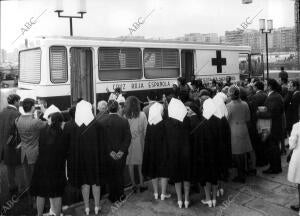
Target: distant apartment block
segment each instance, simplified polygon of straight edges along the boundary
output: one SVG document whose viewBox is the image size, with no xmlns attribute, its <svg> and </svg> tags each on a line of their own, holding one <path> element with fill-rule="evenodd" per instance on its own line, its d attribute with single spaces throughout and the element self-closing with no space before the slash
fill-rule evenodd
<svg viewBox="0 0 300 216">
<path fill-rule="evenodd" d="M 225 31 L 225 43 L 227 43 L 233 45 L 242 45 L 243 43 L 243 31 L 238 30 L 234 30 L 232 31 Z"/>
<path fill-rule="evenodd" d="M 180 40 L 188 41 L 192 42 L 209 43 L 219 43 L 220 41 L 217 33 L 209 33 L 205 34 L 199 33 L 191 33 L 189 34 L 184 34 L 186 35 L 182 38 L 177 38 Z"/>
<path fill-rule="evenodd" d="M 252 51 L 261 51 L 265 49 L 265 34 L 263 34 L 257 30 L 253 30 L 249 29 L 250 30 L 240 31 L 236 30 L 232 31 L 225 31 L 225 42 L 234 45 L 248 45 L 252 47 Z M 289 27 L 283 27 L 274 30 L 271 34 L 268 34 L 268 46 L 271 51 L 290 51 L 296 49 L 296 37 L 295 28 Z"/>
</svg>

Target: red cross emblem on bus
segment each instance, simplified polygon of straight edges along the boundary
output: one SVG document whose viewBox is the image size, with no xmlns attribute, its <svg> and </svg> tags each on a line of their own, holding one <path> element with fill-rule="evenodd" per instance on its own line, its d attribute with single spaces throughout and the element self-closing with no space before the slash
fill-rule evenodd
<svg viewBox="0 0 300 216">
<path fill-rule="evenodd" d="M 222 58 L 221 55 L 221 50 L 217 50 L 216 53 L 216 58 L 212 58 L 212 64 L 213 66 L 217 66 L 217 73 L 222 73 L 222 65 L 226 65 L 226 58 Z"/>
</svg>

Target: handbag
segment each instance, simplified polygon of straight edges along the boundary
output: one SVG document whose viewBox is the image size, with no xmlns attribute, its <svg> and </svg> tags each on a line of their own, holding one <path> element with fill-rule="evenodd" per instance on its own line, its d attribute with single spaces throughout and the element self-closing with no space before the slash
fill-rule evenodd
<svg viewBox="0 0 300 216">
<path fill-rule="evenodd" d="M 19 116 L 14 122 L 13 126 L 11 130 L 10 136 L 9 136 L 6 144 L 11 147 L 14 148 L 15 148 L 20 144 L 21 140 L 21 138 L 20 138 L 16 124 L 19 118 Z"/>
</svg>

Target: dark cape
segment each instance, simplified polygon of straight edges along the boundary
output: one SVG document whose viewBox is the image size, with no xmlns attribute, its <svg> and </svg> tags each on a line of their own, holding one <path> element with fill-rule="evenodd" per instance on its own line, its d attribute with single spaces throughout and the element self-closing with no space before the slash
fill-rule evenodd
<svg viewBox="0 0 300 216">
<path fill-rule="evenodd" d="M 95 118 L 88 126 L 82 125 L 83 130 L 79 137 L 79 152 L 80 152 L 79 156 L 80 160 L 81 175 L 81 184 L 94 185 L 99 185 L 104 183 L 104 162 L 103 164 L 104 158 L 103 149 L 101 149 L 100 136 L 100 130 L 97 123 L 97 121 Z"/>
<path fill-rule="evenodd" d="M 219 168 L 220 180 L 227 181 L 227 180 L 229 176 L 229 170 L 232 166 L 232 159 L 231 140 L 231 131 L 230 126 L 226 118 L 227 117 L 224 117 L 220 119 L 219 124 L 219 141 L 218 152 L 218 156 L 219 162 L 218 160 Z"/>
<path fill-rule="evenodd" d="M 172 118 L 167 119 L 165 124 L 166 134 L 165 132 L 167 146 L 168 150 L 168 158 L 167 160 L 169 177 L 171 181 L 176 183 L 184 181 L 191 181 L 191 151 L 189 139 L 190 134 L 190 121 L 188 117 L 185 117 L 184 121 L 182 122 Z"/>
<path fill-rule="evenodd" d="M 201 116 L 196 115 L 192 115 L 192 116 L 188 118 L 190 118 L 190 145 L 191 151 L 190 149 L 191 154 L 191 158 L 190 159 L 191 163 L 192 179 L 194 183 L 195 181 L 193 180 L 195 180 L 193 172 L 198 167 L 193 167 L 196 166 L 198 165 L 194 163 L 194 159 L 193 158 L 195 157 L 194 152 L 197 149 L 196 144 L 194 140 L 194 136 L 192 132 L 196 129 L 198 125 L 202 122 L 204 118 Z"/>
<path fill-rule="evenodd" d="M 82 177 L 82 170 L 80 166 L 80 158 L 79 137 L 82 132 L 83 132 L 84 128 L 82 125 L 82 127 L 78 127 L 75 122 L 74 120 L 70 120 L 65 124 L 63 132 L 64 134 L 64 142 L 67 143 L 68 147 L 67 164 L 67 173 L 68 181 L 72 187 L 80 188 L 82 184 L 81 175 Z"/>
<path fill-rule="evenodd" d="M 65 165 L 67 153 L 67 148 L 66 144 L 63 140 L 63 134 L 62 130 L 56 130 L 47 126 L 40 131 L 39 146 L 39 154 L 34 170 L 31 182 L 30 192 L 32 196 L 49 197 L 49 198 L 62 197 L 66 183 L 65 169 Z"/>
<path fill-rule="evenodd" d="M 165 140 L 165 122 L 163 119 L 162 121 L 155 125 L 150 125 L 148 124 L 146 132 L 145 141 L 144 151 L 143 155 L 142 172 L 145 177 L 155 178 L 162 177 L 168 177 L 167 156 L 167 146 Z"/>
<path fill-rule="evenodd" d="M 221 180 L 222 175 L 227 169 L 230 163 L 229 159 L 229 148 L 230 142 L 228 143 L 229 139 L 231 139 L 227 137 L 228 132 L 224 128 L 225 123 L 224 120 L 219 119 L 213 115 L 209 120 L 205 119 L 192 131 L 193 139 L 193 167 L 193 181 L 199 182 L 203 185 L 207 182 L 209 182 L 216 185 L 218 180 Z"/>
</svg>

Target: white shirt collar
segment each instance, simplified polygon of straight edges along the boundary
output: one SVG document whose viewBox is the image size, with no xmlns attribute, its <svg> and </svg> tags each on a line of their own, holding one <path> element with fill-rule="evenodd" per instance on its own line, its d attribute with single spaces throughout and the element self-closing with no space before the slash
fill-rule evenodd
<svg viewBox="0 0 300 216">
<path fill-rule="evenodd" d="M 268 97 L 269 96 L 275 91 L 271 91 L 268 93 Z"/>
<path fill-rule="evenodd" d="M 17 107 L 13 105 L 9 104 L 8 103 L 8 107 L 11 107 L 17 110 Z"/>
</svg>

